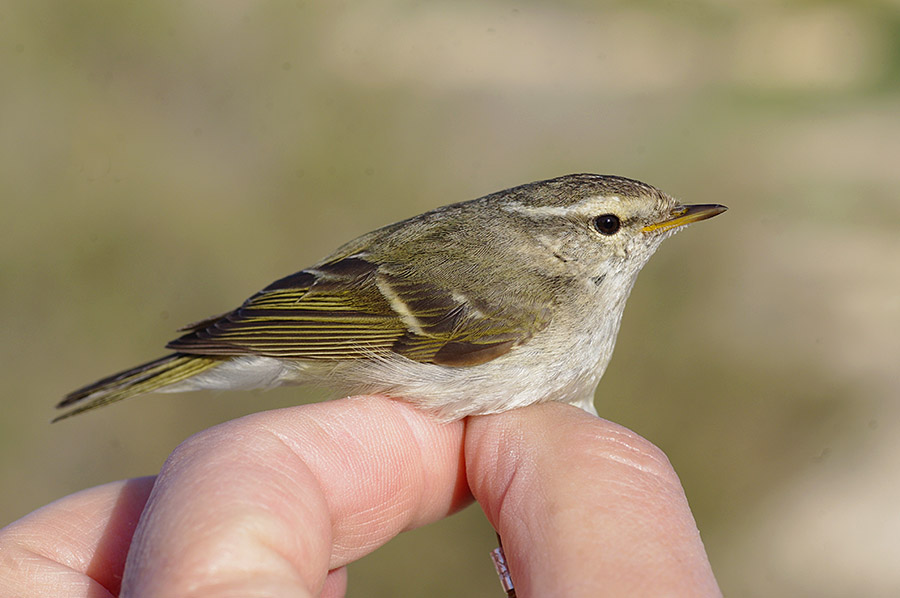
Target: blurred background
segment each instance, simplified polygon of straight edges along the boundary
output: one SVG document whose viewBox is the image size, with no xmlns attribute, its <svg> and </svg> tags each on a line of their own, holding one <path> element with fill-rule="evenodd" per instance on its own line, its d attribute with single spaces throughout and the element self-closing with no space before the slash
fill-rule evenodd
<svg viewBox="0 0 900 598">
<path fill-rule="evenodd" d="M 276 278 L 301 269 L 357 234 L 428 209 L 529 181 L 582 171 L 638 177 L 690 203 L 725 203 L 731 211 L 667 242 L 641 275 L 626 311 L 618 349 L 596 396 L 600 413 L 639 432 L 665 450 L 680 475 L 722 588 L 730 596 L 895 596 L 900 594 L 900 145 L 900 4 L 895 0 L 776 2 L 586 2 L 414 2 L 147 2 L 34 0 L 0 5 L 0 319 L 4 418 L 0 420 L 0 525 L 61 496 L 106 481 L 155 473 L 172 449 L 190 434 L 244 414 L 318 399 L 314 390 L 156 395 L 50 426 L 54 403 L 73 388 L 159 355 L 179 326 L 228 310 Z M 501 596 L 488 556 L 495 536 L 476 505 L 443 522 L 405 535 L 350 568 L 350 596 Z"/>
</svg>

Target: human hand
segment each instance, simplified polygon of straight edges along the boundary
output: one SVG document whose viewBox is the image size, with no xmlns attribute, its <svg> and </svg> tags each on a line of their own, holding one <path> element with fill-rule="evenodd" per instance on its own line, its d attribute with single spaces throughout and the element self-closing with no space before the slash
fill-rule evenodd
<svg viewBox="0 0 900 598">
<path fill-rule="evenodd" d="M 501 537 L 518 596 L 720 596 L 678 478 L 662 452 L 630 431 L 567 405 L 551 403 L 444 424 L 404 403 L 380 397 L 358 397 L 255 414 L 211 428 L 188 439 L 174 451 L 156 478 L 141 478 L 103 485 L 61 499 L 0 530 L 0 596 L 131 597 L 342 596 L 346 587 L 346 565 L 392 539 L 397 533 L 441 519 L 477 499 Z"/>
</svg>

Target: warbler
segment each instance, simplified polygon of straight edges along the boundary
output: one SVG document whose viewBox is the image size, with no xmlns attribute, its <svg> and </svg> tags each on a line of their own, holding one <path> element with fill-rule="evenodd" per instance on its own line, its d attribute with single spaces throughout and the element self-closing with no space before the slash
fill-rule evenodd
<svg viewBox="0 0 900 598">
<path fill-rule="evenodd" d="M 448 205 L 374 231 L 349 242 L 313 266 L 273 282 L 233 311 L 192 324 L 167 346 L 173 353 L 98 381 L 66 395 L 59 408 L 75 407 L 53 421 L 149 392 L 177 392 L 204 389 L 250 389 L 309 382 L 328 385 L 349 394 L 376 393 L 406 400 L 448 421 L 471 415 L 495 413 L 544 401 L 564 401 L 594 413 L 593 395 L 611 357 L 626 302 L 639 272 L 663 241 L 686 225 L 718 215 L 728 208 L 721 205 L 684 205 L 651 185 L 619 176 L 574 174 L 518 186 L 470 201 Z"/>
</svg>

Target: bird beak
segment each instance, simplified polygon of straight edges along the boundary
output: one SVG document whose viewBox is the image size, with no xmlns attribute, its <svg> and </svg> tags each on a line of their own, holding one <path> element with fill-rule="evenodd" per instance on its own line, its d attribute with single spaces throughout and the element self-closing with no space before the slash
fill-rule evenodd
<svg viewBox="0 0 900 598">
<path fill-rule="evenodd" d="M 689 224 L 711 218 L 727 210 L 726 206 L 715 204 L 699 204 L 683 206 L 677 210 L 666 220 L 648 225 L 642 228 L 642 232 L 646 233 L 669 230 Z"/>
</svg>

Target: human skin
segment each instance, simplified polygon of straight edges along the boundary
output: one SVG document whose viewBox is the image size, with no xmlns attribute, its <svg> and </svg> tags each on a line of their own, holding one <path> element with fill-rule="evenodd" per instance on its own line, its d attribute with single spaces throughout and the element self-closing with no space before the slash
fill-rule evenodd
<svg viewBox="0 0 900 598">
<path fill-rule="evenodd" d="M 0 530 L 0 595 L 80 598 L 180 596 L 190 598 L 343 596 L 347 588 L 346 565 L 382 545 L 401 532 L 439 520 L 477 500 L 501 536 L 518 596 L 721 596 L 678 478 L 663 452 L 633 432 L 568 405 L 550 403 L 443 424 L 407 404 L 378 396 L 358 397 L 255 414 L 208 429 L 186 440 L 170 456 L 158 476 L 110 483 L 65 497 Z"/>
</svg>

